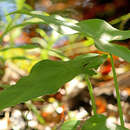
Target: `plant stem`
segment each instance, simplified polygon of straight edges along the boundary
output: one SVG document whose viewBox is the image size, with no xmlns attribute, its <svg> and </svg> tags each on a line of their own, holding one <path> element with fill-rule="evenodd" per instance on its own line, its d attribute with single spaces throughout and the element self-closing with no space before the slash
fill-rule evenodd
<svg viewBox="0 0 130 130">
<path fill-rule="evenodd" d="M 92 108 L 95 116 L 97 113 L 96 112 L 96 108 L 95 99 L 94 98 L 92 85 L 89 79 L 88 74 L 86 77 L 86 81 L 87 83 L 90 96 L 92 104 Z"/>
<path fill-rule="evenodd" d="M 41 115 L 37 109 L 32 103 L 33 102 L 30 101 L 26 102 L 27 107 L 36 115 L 37 119 L 40 123 L 41 124 L 45 125 L 43 124 L 45 124 L 45 120 L 43 119 Z"/>
<path fill-rule="evenodd" d="M 123 114 L 122 110 L 120 98 L 119 88 L 117 80 L 116 71 L 115 70 L 113 58 L 111 53 L 110 55 L 110 57 L 112 68 L 113 76 L 115 87 L 117 99 L 118 109 L 120 118 L 121 126 L 125 127 L 124 126 Z"/>
</svg>

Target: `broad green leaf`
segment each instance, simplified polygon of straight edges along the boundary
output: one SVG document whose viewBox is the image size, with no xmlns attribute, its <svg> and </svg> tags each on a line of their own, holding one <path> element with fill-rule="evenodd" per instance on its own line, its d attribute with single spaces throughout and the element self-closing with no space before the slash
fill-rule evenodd
<svg viewBox="0 0 130 130">
<path fill-rule="evenodd" d="M 89 75 L 93 69 L 95 69 L 107 59 L 106 55 L 99 56 L 99 55 L 92 53 L 94 54 L 89 54 L 80 56 L 72 60 L 68 61 L 57 61 L 45 60 L 41 61 L 34 66 L 29 76 L 25 77 L 24 77 L 17 82 L 16 85 L 14 85 L 4 90 L 0 93 L 0 110 L 4 109 L 4 108 L 18 104 L 39 96 L 55 93 L 57 92 L 57 90 L 61 87 L 67 82 L 71 80 L 76 76 L 80 74 L 86 73 Z M 95 62 L 95 59 L 100 62 L 94 66 L 93 65 L 93 59 Z M 87 70 L 87 66 L 89 65 L 89 67 Z"/>
<path fill-rule="evenodd" d="M 109 126 L 107 124 L 107 117 L 106 117 L 103 115 L 97 115 L 99 114 L 95 115 L 91 117 L 87 120 L 86 121 L 83 125 L 82 128 L 82 130 L 128 130 L 128 129 L 118 125 L 114 124 L 111 124 L 112 126 Z M 113 128 L 113 125 L 115 125 L 114 126 Z"/>
<path fill-rule="evenodd" d="M 69 120 L 65 122 L 64 123 L 61 127 L 61 130 L 78 130 L 76 129 L 80 122 L 81 121 L 75 120 Z"/>
<path fill-rule="evenodd" d="M 96 115 L 91 117 L 87 120 L 86 121 L 83 125 L 82 128 L 82 130 L 108 130 L 108 128 L 106 126 L 106 120 L 107 118 L 105 116 L 101 115 Z"/>
<path fill-rule="evenodd" d="M 82 21 L 77 24 L 80 27 L 76 29 L 78 29 L 80 33 L 84 34 L 85 36 L 89 36 L 93 38 L 95 42 L 96 47 L 100 50 L 103 51 L 108 52 L 115 55 L 120 57 L 129 62 L 130 62 L 130 50 L 128 48 L 112 43 L 112 41 L 118 40 L 122 40 L 130 38 L 130 30 L 128 31 L 122 31 L 117 29 L 113 27 L 109 24 L 103 20 L 97 19 L 92 19 L 88 20 Z"/>
</svg>

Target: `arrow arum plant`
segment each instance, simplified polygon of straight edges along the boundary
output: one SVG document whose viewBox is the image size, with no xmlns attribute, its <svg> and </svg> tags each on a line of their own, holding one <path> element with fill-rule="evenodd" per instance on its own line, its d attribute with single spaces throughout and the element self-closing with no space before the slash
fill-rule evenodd
<svg viewBox="0 0 130 130">
<path fill-rule="evenodd" d="M 103 20 L 98 19 L 94 19 L 86 20 L 72 24 L 71 24 L 63 18 L 59 19 L 54 15 L 50 16 L 46 14 L 38 14 L 34 12 L 22 10 L 18 10 L 9 14 L 24 14 L 30 16 L 30 19 L 37 18 L 36 22 L 27 20 L 21 24 L 18 24 L 13 26 L 9 26 L 5 31 L 3 35 L 7 34 L 8 32 L 17 27 L 23 27 L 27 25 L 34 24 L 43 24 L 54 25 L 60 28 L 64 26 L 73 30 L 73 32 L 84 36 L 93 38 L 96 48 L 108 54 L 106 55 L 90 54 L 79 56 L 72 60 L 66 61 L 57 61 L 45 60 L 41 61 L 34 66 L 29 76 L 24 77 L 20 80 L 14 85 L 4 90 L 0 94 L 0 110 L 4 109 L 4 108 L 18 104 L 39 96 L 56 93 L 61 86 L 72 79 L 76 76 L 80 74 L 86 74 L 86 80 L 88 87 L 91 99 L 94 116 L 87 120 L 83 125 L 82 130 L 107 130 L 112 129 L 107 127 L 106 122 L 106 116 L 96 114 L 96 107 L 93 94 L 92 86 L 88 77 L 95 74 L 95 70 L 106 60 L 107 56 L 110 56 L 112 67 L 113 76 L 114 80 L 117 98 L 117 102 L 119 111 L 121 126 L 115 126 L 117 130 L 127 130 L 124 127 L 124 123 L 122 110 L 120 101 L 120 97 L 116 74 L 112 55 L 116 55 L 116 56 L 120 57 L 130 63 L 130 51 L 128 48 L 115 44 L 114 41 L 120 40 L 124 40 L 130 38 L 130 31 L 122 31 L 117 29 L 113 27 L 108 23 Z M 61 130 L 65 130 L 65 127 L 71 130 L 75 130 L 77 126 L 79 121 L 69 121 L 65 122 L 61 128 Z"/>
</svg>

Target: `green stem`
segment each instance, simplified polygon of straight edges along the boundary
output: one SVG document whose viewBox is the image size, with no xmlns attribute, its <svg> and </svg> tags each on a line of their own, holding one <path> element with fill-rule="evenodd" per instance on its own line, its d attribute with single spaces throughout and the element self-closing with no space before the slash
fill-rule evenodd
<svg viewBox="0 0 130 130">
<path fill-rule="evenodd" d="M 123 114 L 122 110 L 120 98 L 119 88 L 117 80 L 116 71 L 115 70 L 113 58 L 111 53 L 110 55 L 110 58 L 111 62 L 113 75 L 115 87 L 117 99 L 118 109 L 120 118 L 121 126 L 125 127 L 124 126 Z"/>
<path fill-rule="evenodd" d="M 88 75 L 86 77 L 86 81 L 87 83 L 90 96 L 92 104 L 92 108 L 95 116 L 97 114 L 96 111 L 96 106 L 94 97 L 93 93 L 93 89 L 90 81 Z"/>
<path fill-rule="evenodd" d="M 45 124 L 45 120 L 43 119 L 41 115 L 37 109 L 32 103 L 33 102 L 29 101 L 27 103 L 26 101 L 26 106 L 30 109 L 28 110 L 32 110 L 32 111 L 36 116 L 38 121 L 43 125 Z"/>
</svg>

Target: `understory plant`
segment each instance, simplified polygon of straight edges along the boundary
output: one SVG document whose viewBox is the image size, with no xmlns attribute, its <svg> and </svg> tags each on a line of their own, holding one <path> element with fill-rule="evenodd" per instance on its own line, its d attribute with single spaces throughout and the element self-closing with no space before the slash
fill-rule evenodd
<svg viewBox="0 0 130 130">
<path fill-rule="evenodd" d="M 64 85 L 67 82 L 71 80 L 76 76 L 83 74 L 86 76 L 86 80 L 88 87 L 89 93 L 91 98 L 93 113 L 94 115 L 87 120 L 85 122 L 81 127 L 82 130 L 108 130 L 112 129 L 119 130 L 125 130 L 124 123 L 122 110 L 121 106 L 119 88 L 118 86 L 116 73 L 114 65 L 113 56 L 111 55 L 115 55 L 123 59 L 128 62 L 130 62 L 130 50 L 127 48 L 114 43 L 116 41 L 120 40 L 124 40 L 130 38 L 130 31 L 122 31 L 117 29 L 113 27 L 108 23 L 103 20 L 99 19 L 91 19 L 73 23 L 73 24 L 69 23 L 69 20 L 64 18 L 53 15 L 44 14 L 28 11 L 23 10 L 20 10 L 10 13 L 10 15 L 15 14 L 22 14 L 30 16 L 29 19 L 20 24 L 9 26 L 6 29 L 2 37 L 13 29 L 17 27 L 22 27 L 27 25 L 36 24 L 47 24 L 55 28 L 57 27 L 59 33 L 63 33 L 61 30 L 62 27 L 66 27 L 66 28 L 71 30 L 73 33 L 77 33 L 86 37 L 91 37 L 94 41 L 95 47 L 99 50 L 103 51 L 105 53 L 101 55 L 94 53 L 90 53 L 83 55 L 79 56 L 74 59 L 66 61 L 59 61 L 43 60 L 34 65 L 29 75 L 19 80 L 16 84 L 9 87 L 0 92 L 0 111 L 7 107 L 13 106 L 20 103 L 25 102 L 33 98 L 40 96 L 56 93 L 60 87 Z M 96 112 L 96 107 L 93 93 L 93 89 L 89 77 L 95 74 L 95 72 L 101 64 L 103 64 L 107 57 L 110 57 L 111 61 L 113 76 L 115 87 L 117 99 L 118 109 L 120 118 L 121 126 L 115 125 L 115 128 L 110 128 L 107 125 L 107 118 L 103 115 L 98 115 Z M 79 125 L 80 125 L 80 121 L 76 120 L 66 121 L 61 127 L 61 130 L 76 130 Z M 38 18 L 35 21 L 31 20 L 33 18 Z"/>
</svg>

